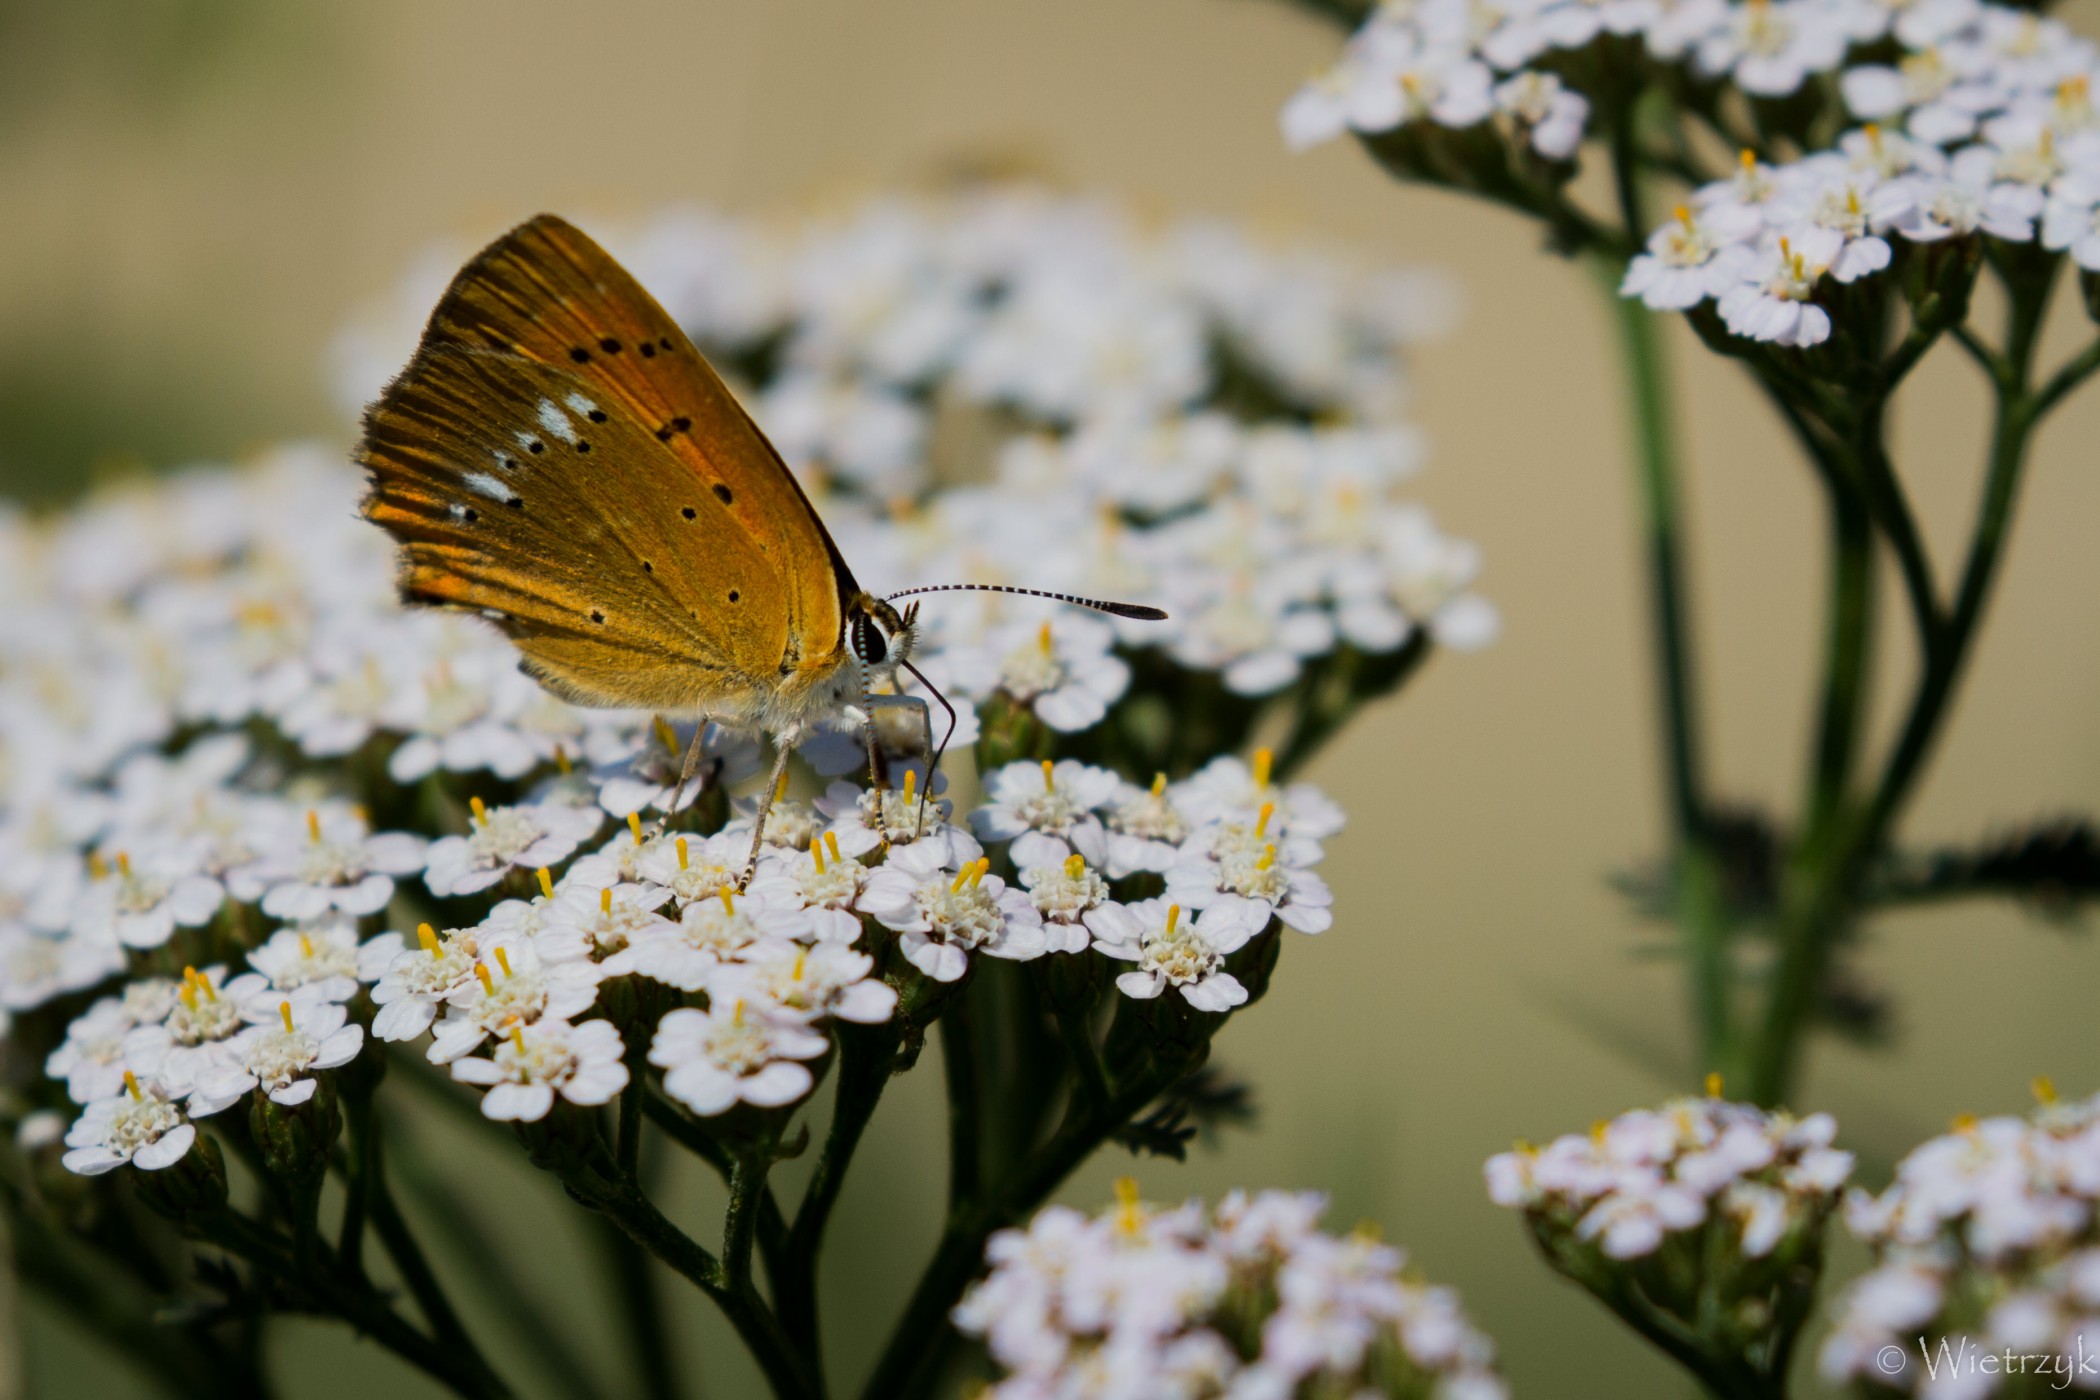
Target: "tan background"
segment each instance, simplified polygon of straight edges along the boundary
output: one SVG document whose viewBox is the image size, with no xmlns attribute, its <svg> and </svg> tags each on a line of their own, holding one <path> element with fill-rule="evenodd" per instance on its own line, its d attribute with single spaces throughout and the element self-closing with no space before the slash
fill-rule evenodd
<svg viewBox="0 0 2100 1400">
<path fill-rule="evenodd" d="M 1633 956 L 1642 942 L 1604 877 L 1654 847 L 1656 776 L 1618 387 L 1597 293 L 1513 218 L 1386 182 L 1349 146 L 1288 158 L 1274 133 L 1277 104 L 1338 42 L 1323 26 L 1255 0 L 800 0 L 673 4 L 363 0 L 356 6 L 68 2 L 0 5 L 0 478 L 33 494 L 65 489 L 109 453 L 224 455 L 287 431 L 339 432 L 318 373 L 328 332 L 437 234 L 474 242 L 538 208 L 616 216 L 680 197 L 770 209 L 922 175 L 959 151 L 1022 150 L 1072 185 L 1118 191 L 1145 209 L 1218 212 L 1342 237 L 1381 257 L 1440 263 L 1461 279 L 1469 310 L 1457 335 L 1420 358 L 1418 413 L 1435 446 L 1421 490 L 1450 530 L 1481 540 L 1507 635 L 1485 654 L 1439 658 L 1399 703 L 1364 718 L 1318 770 L 1354 816 L 1329 862 L 1342 916 L 1331 935 L 1292 943 L 1271 999 L 1223 1038 L 1220 1056 L 1262 1087 L 1263 1125 L 1183 1168 L 1140 1165 L 1150 1195 L 1273 1184 L 1333 1191 L 1337 1224 L 1374 1217 L 1497 1335 L 1520 1395 L 1684 1394 L 1687 1388 L 1531 1260 L 1515 1223 L 1482 1200 L 1477 1164 L 1516 1136 L 1546 1137 L 1678 1087 L 1685 1034 L 1673 967 Z M 2092 1009 L 2100 952 L 2009 910 L 1963 906 L 1877 926 L 1867 967 L 1900 994 L 1901 1041 L 1890 1053 L 1818 1047 L 1803 1102 L 1836 1111 L 1851 1143 L 1882 1163 L 1959 1111 L 2017 1108 L 2040 1070 L 2078 1094 L 2100 1087 Z M 2087 394 L 2045 434 L 1988 635 L 1910 832 L 1952 839 L 2031 814 L 2100 807 L 2094 536 L 2100 396 Z M 1819 581 L 1820 522 L 1805 472 L 1740 382 L 1684 342 L 1700 631 L 1719 786 L 1746 797 L 1787 800 L 1796 789 Z M 829 1304 L 842 1360 L 866 1357 L 930 1228 L 941 1177 L 936 1076 L 919 1074 L 883 1115 L 843 1214 Z M 1898 440 L 1945 568 L 1974 492 L 1983 399 L 1965 364 L 1943 356 L 1918 377 Z M 339 1333 L 288 1327 L 277 1343 L 294 1394 L 422 1393 L 382 1357 L 346 1370 Z M 24 1315 L 36 1395 L 130 1394 L 132 1388 L 33 1305 Z M 524 1240 L 539 1240 L 541 1189 L 520 1166 L 460 1158 L 448 1168 Z M 715 1396 L 750 1394 L 750 1378 L 697 1309 L 691 1346 Z M 604 1330 L 583 1292 L 551 1273 L 543 1286 L 581 1329 Z M 1121 1156 L 1086 1169 L 1069 1195 L 1099 1201 Z M 1893 703 L 1911 660 L 1895 646 L 1880 699 Z M 1603 1046 L 1599 1024 L 1655 1066 Z M 2084 328 L 2067 308 L 2057 348 Z"/>
</svg>

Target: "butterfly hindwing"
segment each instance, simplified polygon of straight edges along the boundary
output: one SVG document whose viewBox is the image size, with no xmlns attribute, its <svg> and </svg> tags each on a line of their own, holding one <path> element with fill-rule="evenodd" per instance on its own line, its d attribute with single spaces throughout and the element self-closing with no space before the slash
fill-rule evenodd
<svg viewBox="0 0 2100 1400">
<path fill-rule="evenodd" d="M 584 703 L 734 711 L 753 679 L 777 672 L 789 647 L 787 594 L 774 556 L 629 409 L 569 373 L 502 352 L 428 343 L 369 412 L 361 455 L 373 481 L 365 512 L 402 542 L 403 588 L 411 600 L 482 610 L 515 640 L 534 674 L 566 697 Z"/>
</svg>

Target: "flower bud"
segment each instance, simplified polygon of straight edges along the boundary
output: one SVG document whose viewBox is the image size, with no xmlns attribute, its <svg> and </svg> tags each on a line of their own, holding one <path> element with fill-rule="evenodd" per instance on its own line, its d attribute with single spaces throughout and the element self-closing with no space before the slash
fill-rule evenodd
<svg viewBox="0 0 2100 1400">
<path fill-rule="evenodd" d="M 342 1122 L 335 1091 L 326 1076 L 316 1078 L 316 1090 L 309 1099 L 295 1105 L 280 1104 L 261 1091 L 252 1096 L 249 1121 L 251 1132 L 262 1153 L 265 1166 L 272 1173 L 289 1181 L 311 1182 L 326 1174 L 329 1153 L 341 1132 Z"/>
<path fill-rule="evenodd" d="M 223 1210 L 228 1198 L 228 1186 L 222 1155 L 212 1137 L 199 1133 L 185 1156 L 166 1168 L 130 1173 L 138 1199 L 158 1214 L 178 1223 L 193 1223 Z"/>
</svg>

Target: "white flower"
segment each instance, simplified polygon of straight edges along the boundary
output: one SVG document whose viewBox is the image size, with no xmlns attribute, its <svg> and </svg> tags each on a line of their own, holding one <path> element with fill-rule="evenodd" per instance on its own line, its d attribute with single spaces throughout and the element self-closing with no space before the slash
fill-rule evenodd
<svg viewBox="0 0 2100 1400">
<path fill-rule="evenodd" d="M 1697 45 L 1696 67 L 1707 76 L 1729 76 L 1744 92 L 1763 97 L 1787 96 L 1797 90 L 1809 74 L 1836 68 L 1846 52 L 1849 38 L 1829 8 L 1809 0 L 1750 0 L 1730 7 L 1725 26 Z"/>
<path fill-rule="evenodd" d="M 618 872 L 601 866 L 597 857 L 586 856 L 572 868 L 569 879 L 589 885 L 623 881 L 643 881 L 668 891 L 683 905 L 711 902 L 724 889 L 734 889 L 742 875 L 750 847 L 749 836 L 722 833 L 715 836 L 681 835 L 654 840 L 636 852 L 629 869 Z"/>
<path fill-rule="evenodd" d="M 602 968 L 607 976 L 638 974 L 690 993 L 708 988 L 710 975 L 719 964 L 740 960 L 745 951 L 769 937 L 769 903 L 764 893 L 735 894 L 731 885 L 723 885 L 714 898 L 696 900 L 684 906 L 676 925 L 664 920 L 636 932 L 626 947 L 605 960 Z"/>
<path fill-rule="evenodd" d="M 853 783 L 834 782 L 814 804 L 818 813 L 832 820 L 824 835 L 827 845 L 834 839 L 844 854 L 858 858 L 879 847 L 931 842 L 942 846 L 947 858 L 958 860 L 974 857 L 977 847 L 947 821 L 951 804 L 944 800 L 929 800 L 919 784 L 919 768 L 905 767 L 900 784 L 868 789 Z M 935 791 L 945 786 L 945 777 L 936 775 Z M 952 846 L 953 839 L 960 836 L 967 846 Z"/>
<path fill-rule="evenodd" d="M 359 953 L 359 979 L 375 983 L 370 994 L 379 1010 L 373 1021 L 372 1031 L 381 1041 L 411 1041 L 428 1029 L 448 996 L 473 978 L 482 952 L 481 935 L 476 929 L 451 929 L 441 939 L 429 924 L 419 925 L 417 948 L 407 948 L 401 934 L 388 932 L 365 943 Z"/>
<path fill-rule="evenodd" d="M 1224 960 L 1260 931 L 1263 921 L 1248 902 L 1222 899 L 1197 915 L 1185 917 L 1182 906 L 1161 898 L 1126 905 L 1106 904 L 1088 916 L 1087 925 L 1096 937 L 1095 948 L 1108 956 L 1138 963 L 1138 969 L 1118 976 L 1117 987 L 1132 998 L 1153 999 L 1170 986 L 1178 988 L 1189 1004 L 1203 1011 L 1224 1013 L 1248 1000 L 1246 989 L 1224 967 Z"/>
<path fill-rule="evenodd" d="M 1665 1182 L 1652 1173 L 1630 1173 L 1613 1193 L 1594 1206 L 1578 1223 L 1576 1232 L 1579 1238 L 1597 1240 L 1606 1256 L 1621 1260 L 1646 1256 L 1658 1249 L 1666 1233 L 1693 1228 L 1706 1218 L 1706 1204 L 1697 1193 Z"/>
<path fill-rule="evenodd" d="M 72 934 L 52 935 L 32 930 L 20 924 L 0 923 L 0 1011 L 27 1011 L 67 993 L 86 989 L 125 969 L 124 948 L 113 939 Z"/>
<path fill-rule="evenodd" d="M 450 1073 L 459 1082 L 490 1086 L 480 1105 L 484 1116 L 498 1121 L 538 1121 L 550 1111 L 557 1093 L 571 1103 L 592 1107 L 607 1103 L 626 1089 L 630 1076 L 619 1031 L 609 1020 L 597 1019 L 573 1026 L 560 1019 L 543 1019 L 531 1024 L 513 1024 L 489 1057 L 453 1060 Z"/>
<path fill-rule="evenodd" d="M 343 1006 L 311 997 L 281 999 L 278 1004 L 277 1022 L 251 1026 L 237 1037 L 234 1046 L 239 1056 L 238 1067 L 222 1067 L 219 1073 L 200 1083 L 192 1099 L 192 1112 L 204 1112 L 195 1106 L 199 1097 L 217 1104 L 230 1103 L 257 1086 L 275 1103 L 292 1107 L 310 1100 L 318 1086 L 312 1072 L 339 1067 L 356 1057 L 363 1044 L 363 1027 L 347 1023 Z"/>
<path fill-rule="evenodd" d="M 762 863 L 748 891 L 764 900 L 769 929 L 785 937 L 850 944 L 859 938 L 863 887 L 870 877 L 868 869 L 852 856 L 843 854 L 834 834 L 828 832 L 805 852 L 783 852 Z M 919 842 L 902 850 L 921 850 Z M 924 847 L 938 856 L 933 846 Z"/>
<path fill-rule="evenodd" d="M 543 958 L 556 962 L 580 958 L 602 963 L 628 947 L 636 939 L 673 926 L 658 910 L 672 897 L 670 891 L 653 884 L 633 883 L 597 888 L 578 883 L 566 883 L 543 912 L 534 944 Z"/>
<path fill-rule="evenodd" d="M 1112 880 L 1143 871 L 1163 873 L 1178 859 L 1180 847 L 1200 821 L 1178 805 L 1183 793 L 1169 786 L 1164 774 L 1158 774 L 1149 789 L 1119 782 L 1117 794 L 1109 807 L 1104 821 L 1108 830 L 1106 870 Z"/>
<path fill-rule="evenodd" d="M 1582 141 L 1590 107 L 1586 98 L 1566 88 L 1555 74 L 1526 70 L 1502 82 L 1494 90 L 1497 107 L 1521 127 L 1534 150 L 1551 160 L 1571 159 Z M 1587 11 L 1593 7 L 1579 4 L 1557 7 L 1573 11 Z"/>
<path fill-rule="evenodd" d="M 291 928 L 280 928 L 262 945 L 249 951 L 248 963 L 267 978 L 272 988 L 286 992 L 307 988 L 326 1001 L 345 1001 L 355 994 L 358 985 L 359 951 L 355 922 L 338 915 Z"/>
<path fill-rule="evenodd" d="M 1219 902 L 1243 901 L 1259 929 L 1271 915 L 1300 933 L 1323 933 L 1332 925 L 1332 891 L 1309 866 L 1321 856 L 1317 843 L 1270 830 L 1266 813 L 1253 823 L 1217 822 L 1198 831 L 1184 845 L 1175 863 L 1166 872 L 1167 897 L 1196 909 L 1206 909 Z"/>
<path fill-rule="evenodd" d="M 803 1061 L 822 1055 L 831 1042 L 796 1019 L 764 1004 L 738 1000 L 703 1011 L 683 1007 L 664 1015 L 647 1054 L 650 1062 L 666 1070 L 663 1087 L 668 1094 L 704 1117 L 719 1114 L 741 1101 L 766 1109 L 794 1102 L 808 1093 L 815 1081 Z"/>
<path fill-rule="evenodd" d="M 1750 338 L 1795 347 L 1810 347 L 1828 339 L 1831 329 L 1830 314 L 1812 301 L 1817 284 L 1829 268 L 1809 262 L 1804 253 L 1783 238 L 1752 267 L 1751 279 L 1735 286 L 1720 297 L 1718 310 L 1731 332 Z"/>
<path fill-rule="evenodd" d="M 1762 218 L 1736 205 L 1718 205 L 1696 213 L 1681 205 L 1674 218 L 1651 234 L 1646 252 L 1633 259 L 1619 289 L 1623 296 L 1638 296 L 1653 310 L 1683 310 L 1725 293 L 1742 279 L 1745 264 L 1754 254 L 1746 242 L 1762 230 Z"/>
<path fill-rule="evenodd" d="M 129 1162 L 145 1170 L 161 1170 L 183 1159 L 196 1139 L 196 1130 L 160 1083 L 150 1079 L 143 1081 L 128 1073 L 124 1077 L 125 1091 L 90 1103 L 64 1137 L 69 1150 L 62 1159 L 64 1167 L 81 1175 L 97 1175 Z"/>
<path fill-rule="evenodd" d="M 469 834 L 442 838 L 430 845 L 424 879 L 431 892 L 443 897 L 470 894 L 498 883 L 511 868 L 533 869 L 554 865 L 567 858 L 602 823 L 602 813 L 596 809 L 548 803 L 490 808 L 474 797 Z"/>
<path fill-rule="evenodd" d="M 861 897 L 861 909 L 901 935 L 897 945 L 909 963 L 936 981 L 952 982 L 962 978 L 972 952 L 1012 960 L 1031 960 L 1047 950 L 1040 916 L 1025 893 L 988 874 L 989 858 L 980 858 L 955 869 L 930 847 L 917 844 L 893 851 L 887 863 L 870 875 Z"/>
<path fill-rule="evenodd" d="M 531 1025 L 544 1018 L 568 1021 L 594 1004 L 604 968 L 585 960 L 547 962 L 530 942 L 498 939 L 485 942 L 470 977 L 456 984 L 445 996 L 443 1019 L 436 1024 L 428 1056 L 432 1063 L 446 1064 L 474 1050 L 491 1037 L 502 1037 L 516 1025 Z"/>
<path fill-rule="evenodd" d="M 980 698 L 997 692 L 1030 709 L 1048 728 L 1067 733 L 1083 731 L 1100 722 L 1129 687 L 1129 665 L 1113 654 L 1114 629 L 1093 617 L 1068 613 L 1036 625 L 1013 624 L 993 630 L 981 646 L 951 649 L 943 657 L 949 677 L 966 693 Z"/>
<path fill-rule="evenodd" d="M 1269 748 L 1256 749 L 1251 764 L 1233 755 L 1219 755 L 1172 789 L 1172 797 L 1196 824 L 1225 821 L 1260 825 L 1266 830 L 1298 840 L 1322 841 L 1340 832 L 1347 822 L 1341 807 L 1312 784 L 1296 782 L 1282 787 L 1271 782 L 1274 754 Z M 1305 863 L 1313 863 L 1318 853 L 1307 847 Z M 1173 844 L 1186 839 L 1186 831 Z"/>
<path fill-rule="evenodd" d="M 161 1021 L 136 1027 L 127 1038 L 123 1052 L 127 1066 L 162 1083 L 172 1097 L 194 1095 L 189 1112 L 198 1117 L 217 1111 L 229 1102 L 200 1092 L 201 1087 L 241 1064 L 240 1033 L 248 1027 L 247 1008 L 252 999 L 268 991 L 267 979 L 252 972 L 226 980 L 223 969 L 215 966 L 199 971 L 188 968 L 178 995 Z"/>
<path fill-rule="evenodd" d="M 137 1022 L 123 999 L 105 996 L 69 1024 L 65 1040 L 46 1058 L 45 1071 L 52 1078 L 65 1080 L 70 1098 L 81 1104 L 114 1096 L 122 1087 L 126 1066 L 123 1054 L 124 1041 Z"/>
<path fill-rule="evenodd" d="M 72 930 L 92 941 L 113 940 L 131 948 L 151 949 L 166 943 L 177 927 L 196 927 L 209 922 L 224 902 L 225 890 L 217 879 L 197 873 L 192 856 L 168 846 L 140 854 L 136 862 L 128 852 L 116 851 L 109 870 L 86 886 L 73 912 Z"/>
<path fill-rule="evenodd" d="M 407 833 L 371 834 L 361 815 L 345 808 L 308 809 L 303 834 L 285 833 L 254 862 L 228 875 L 228 887 L 236 898 L 249 902 L 260 900 L 264 914 L 291 921 L 317 918 L 332 908 L 356 917 L 379 912 L 393 896 L 395 876 L 422 871 L 428 844 L 422 837 Z"/>
<path fill-rule="evenodd" d="M 1109 884 L 1076 852 L 1057 864 L 1030 866 L 1021 870 L 1018 879 L 1041 918 L 1047 952 L 1080 953 L 1091 947 L 1092 937 L 1084 922 L 1084 916 L 1108 902 Z"/>
<path fill-rule="evenodd" d="M 2088 271 L 2100 271 L 2100 180 L 2080 173 L 2059 181 L 2052 190 L 2042 213 L 2041 242 L 2046 249 L 2068 251 L 2073 261 Z"/>
<path fill-rule="evenodd" d="M 860 1023 L 878 1023 L 889 1020 L 898 1001 L 895 990 L 882 981 L 868 977 L 874 962 L 869 956 L 839 943 L 793 944 L 775 940 L 750 946 L 736 962 L 718 964 L 708 979 L 707 988 L 711 1004 L 732 1004 L 741 1000 L 812 1021 L 827 1016 Z"/>
<path fill-rule="evenodd" d="M 983 779 L 988 802 L 970 813 L 970 827 L 982 841 L 1012 841 L 1012 858 L 1017 866 L 1059 863 L 1073 849 L 1097 865 L 1107 857 L 1107 833 L 1098 813 L 1116 797 L 1120 781 L 1113 771 L 1070 760 L 1037 762 L 1015 762 L 995 770 Z"/>
</svg>

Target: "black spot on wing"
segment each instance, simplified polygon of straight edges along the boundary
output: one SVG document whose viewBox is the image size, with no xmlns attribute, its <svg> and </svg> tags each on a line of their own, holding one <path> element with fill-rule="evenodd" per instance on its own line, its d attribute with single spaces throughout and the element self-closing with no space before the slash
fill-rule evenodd
<svg viewBox="0 0 2100 1400">
<path fill-rule="evenodd" d="M 599 349 L 608 354 L 619 354 L 623 347 L 618 338 L 606 337 L 599 341 Z"/>
<path fill-rule="evenodd" d="M 571 349 L 569 353 L 572 361 L 581 364 L 589 362 L 591 355 L 588 349 L 578 346 Z"/>
<path fill-rule="evenodd" d="M 734 498 L 733 491 L 727 485 L 720 483 L 715 483 L 712 488 L 714 495 L 725 505 L 731 504 Z"/>
<path fill-rule="evenodd" d="M 696 519 L 697 515 L 697 511 L 692 506 L 682 507 L 681 513 L 684 518 L 689 521 Z"/>
</svg>

